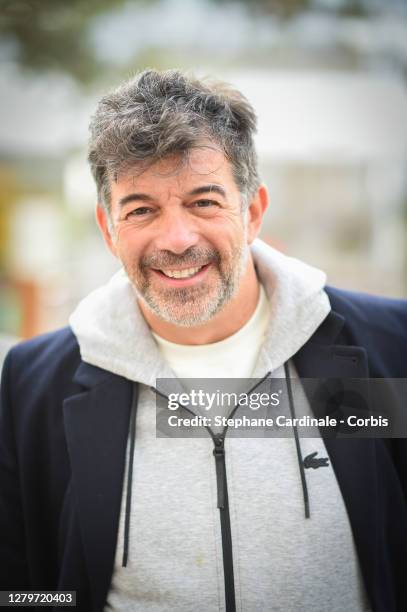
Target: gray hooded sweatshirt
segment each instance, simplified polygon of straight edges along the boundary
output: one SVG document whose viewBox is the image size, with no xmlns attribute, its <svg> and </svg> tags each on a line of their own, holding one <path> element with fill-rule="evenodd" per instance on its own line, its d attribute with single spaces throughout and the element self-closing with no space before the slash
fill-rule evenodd
<svg viewBox="0 0 407 612">
<path fill-rule="evenodd" d="M 127 566 L 122 567 L 129 453 L 128 447 L 114 572 L 105 610 L 160 612 L 173 610 L 180 612 L 212 612 L 226 610 L 221 526 L 217 502 L 217 481 L 211 436 L 196 438 L 161 438 L 156 436 L 156 396 L 150 387 L 156 387 L 156 378 L 172 378 L 174 374 L 164 359 L 138 307 L 134 292 L 124 272 L 120 271 L 104 286 L 93 292 L 80 303 L 69 321 L 78 340 L 83 360 L 139 383 L 139 393 L 131 491 L 129 554 Z M 361 612 L 369 609 L 347 513 L 329 458 L 325 467 L 305 471 L 312 515 L 305 519 L 302 487 L 294 438 L 225 438 L 225 452 L 232 546 L 236 610 L 243 612 Z M 284 377 L 284 365 L 307 341 L 330 312 L 329 300 L 323 289 L 326 279 L 324 273 L 273 249 L 258 239 L 251 247 L 258 277 L 265 290 L 270 310 L 270 321 L 251 377 L 260 378 L 270 371 L 272 377 Z M 322 438 L 305 438 L 300 440 L 302 457 L 318 451 L 318 457 L 328 457 Z M 222 376 L 229 376 L 226 366 Z"/>
</svg>

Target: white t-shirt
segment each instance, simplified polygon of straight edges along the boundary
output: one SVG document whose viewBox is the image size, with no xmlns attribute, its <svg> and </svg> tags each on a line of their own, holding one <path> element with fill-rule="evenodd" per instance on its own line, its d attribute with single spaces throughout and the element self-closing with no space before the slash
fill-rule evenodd
<svg viewBox="0 0 407 612">
<path fill-rule="evenodd" d="M 247 323 L 235 333 L 222 341 L 203 345 L 184 345 L 170 342 L 153 333 L 162 354 L 178 378 L 250 378 L 254 369 L 268 326 L 270 313 L 268 300 L 263 287 L 260 283 L 259 299 L 255 311 Z"/>
</svg>

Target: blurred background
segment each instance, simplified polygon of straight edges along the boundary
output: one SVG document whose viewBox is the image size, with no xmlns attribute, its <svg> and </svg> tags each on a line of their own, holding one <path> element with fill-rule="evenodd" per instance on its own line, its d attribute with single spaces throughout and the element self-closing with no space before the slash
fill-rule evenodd
<svg viewBox="0 0 407 612">
<path fill-rule="evenodd" d="M 259 116 L 258 147 L 263 178 L 269 187 L 271 203 L 261 235 L 275 247 L 326 270 L 330 284 L 390 296 L 407 296 L 407 3 L 403 0 L 117 0 L 0 0 L 0 292 L 0 333 L 2 350 L 17 337 L 26 338 L 64 325 L 79 299 L 109 278 L 118 265 L 105 249 L 94 222 L 95 191 L 86 162 L 87 124 L 100 95 L 144 67 L 192 69 L 197 75 L 215 75 L 236 85 L 250 99 Z"/>
</svg>

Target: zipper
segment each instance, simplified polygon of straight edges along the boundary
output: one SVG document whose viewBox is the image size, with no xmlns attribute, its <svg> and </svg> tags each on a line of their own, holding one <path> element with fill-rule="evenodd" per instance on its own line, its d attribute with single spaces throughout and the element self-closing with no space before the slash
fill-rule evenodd
<svg viewBox="0 0 407 612">
<path fill-rule="evenodd" d="M 215 434 L 209 426 L 205 426 L 213 441 L 214 445 L 213 453 L 215 460 L 217 487 L 217 507 L 219 508 L 220 516 L 222 544 L 224 574 L 225 600 L 226 612 L 236 612 L 232 541 L 226 471 L 225 452 L 224 444 L 228 426 L 226 424 L 221 433 Z M 245 393 L 249 395 L 268 378 L 271 372 L 267 372 L 265 376 Z M 154 387 L 150 387 L 156 394 L 168 400 L 167 396 L 159 391 Z M 240 406 L 239 402 L 230 413 L 228 418 L 232 418 L 237 410 Z M 178 404 L 193 415 L 196 414 L 186 406 Z"/>
<path fill-rule="evenodd" d="M 220 435 L 214 435 L 213 439 L 214 445 L 213 454 L 215 458 L 217 485 L 217 506 L 220 512 L 223 558 L 224 576 L 225 596 L 226 612 L 235 612 L 236 608 L 235 601 L 234 569 L 233 568 L 233 553 L 231 533 L 230 517 L 227 484 L 225 456 L 224 441 L 224 437 L 221 433 Z"/>
<path fill-rule="evenodd" d="M 225 600 L 225 612 L 236 612 L 233 560 L 233 554 L 230 519 L 227 485 L 225 454 L 224 442 L 228 426 L 226 425 L 221 433 L 215 434 L 209 426 L 205 427 L 213 441 L 214 445 L 213 453 L 215 460 L 217 488 L 217 506 L 220 512 L 220 518 L 223 560 L 224 576 Z M 149 388 L 158 395 L 168 400 L 167 396 L 154 387 Z M 196 414 L 186 406 L 182 404 L 177 404 L 192 415 Z M 234 414 L 239 406 L 238 403 L 234 408 L 230 416 Z"/>
<path fill-rule="evenodd" d="M 228 426 L 226 424 L 221 434 L 214 434 L 209 426 L 206 428 L 211 436 L 214 443 L 213 455 L 215 459 L 217 486 L 217 507 L 219 507 L 221 528 L 223 557 L 225 596 L 226 612 L 236 612 L 234 575 L 232 541 L 228 493 L 224 444 Z M 269 377 L 271 372 L 268 372 L 264 377 L 246 392 L 248 396 Z M 232 418 L 240 406 L 239 402 L 229 414 L 228 418 Z"/>
</svg>

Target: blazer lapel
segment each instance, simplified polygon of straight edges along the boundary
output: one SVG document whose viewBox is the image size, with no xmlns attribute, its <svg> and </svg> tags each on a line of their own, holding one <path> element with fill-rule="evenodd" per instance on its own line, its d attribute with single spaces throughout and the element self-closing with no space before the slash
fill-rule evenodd
<svg viewBox="0 0 407 612">
<path fill-rule="evenodd" d="M 376 441 L 372 439 L 357 439 L 326 437 L 324 441 L 346 506 L 367 590 L 370 595 L 375 592 L 376 546 L 378 528 L 376 512 L 377 504 Z M 340 342 L 341 332 L 345 321 L 342 316 L 332 311 L 331 312 L 309 342 L 304 345 L 293 358 L 300 378 L 333 378 L 337 379 L 368 378 L 369 374 L 366 351 L 363 347 L 346 345 L 344 340 Z"/>
<path fill-rule="evenodd" d="M 78 511 L 78 517 L 95 610 L 103 610 L 111 580 L 113 569 L 124 475 L 126 451 L 133 386 L 131 382 L 121 377 L 82 362 L 77 371 L 74 380 L 85 387 L 84 392 L 65 399 L 63 408 L 66 436 L 72 471 L 72 482 L 74 497 Z"/>
</svg>

